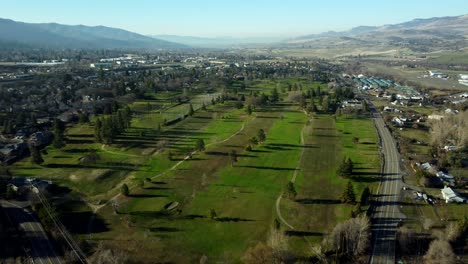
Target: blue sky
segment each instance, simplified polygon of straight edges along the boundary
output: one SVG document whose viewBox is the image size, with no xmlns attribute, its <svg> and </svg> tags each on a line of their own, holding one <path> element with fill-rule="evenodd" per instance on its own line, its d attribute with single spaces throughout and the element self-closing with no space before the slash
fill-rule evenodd
<svg viewBox="0 0 468 264">
<path fill-rule="evenodd" d="M 168 34 L 212 37 L 221 36 L 246 37 L 288 37 L 321 32 L 331 30 L 344 30 L 361 25 L 379 25 L 403 22 L 416 18 L 424 18 L 468 14 L 468 6 L 466 0 L 446 0 L 442 1 L 420 0 L 347 0 L 239 0 L 233 1 L 215 0 L 124 0 L 0 0 L 0 17 L 27 22 L 54 22 L 66 24 L 102 25 L 121 28 L 147 35 Z"/>
</svg>

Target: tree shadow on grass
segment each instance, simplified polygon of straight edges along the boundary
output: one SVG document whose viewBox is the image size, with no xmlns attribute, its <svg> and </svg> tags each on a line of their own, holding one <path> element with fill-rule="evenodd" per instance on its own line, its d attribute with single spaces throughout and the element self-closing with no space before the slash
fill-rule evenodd
<svg viewBox="0 0 468 264">
<path fill-rule="evenodd" d="M 153 181 L 155 182 L 152 181 L 151 183 L 159 185 L 165 185 L 169 183 L 162 181 Z"/>
<path fill-rule="evenodd" d="M 63 152 L 70 153 L 88 153 L 91 151 L 88 149 L 83 149 L 73 148 L 71 149 L 66 149 L 62 150 Z"/>
<path fill-rule="evenodd" d="M 172 189 L 174 188 L 166 187 L 160 187 L 153 186 L 149 187 L 144 187 L 144 190 L 167 190 Z"/>
<path fill-rule="evenodd" d="M 254 149 L 249 152 L 265 153 L 270 153 L 273 151 L 264 150 Z"/>
<path fill-rule="evenodd" d="M 287 230 L 289 231 L 285 231 L 285 235 L 287 236 L 296 237 L 313 236 L 321 236 L 324 234 L 320 232 L 298 231 L 292 230 Z"/>
<path fill-rule="evenodd" d="M 249 168 L 258 169 L 267 170 L 284 171 L 294 171 L 297 169 L 295 168 L 276 167 L 260 166 L 256 166 L 247 165 L 243 166 L 238 166 L 240 167 Z"/>
<path fill-rule="evenodd" d="M 285 147 L 302 148 L 317 148 L 319 147 L 308 144 L 303 145 L 291 144 L 283 144 L 273 143 L 268 145 L 272 146 Z"/>
<path fill-rule="evenodd" d="M 301 199 L 296 199 L 295 201 L 302 204 L 341 204 L 341 200 L 335 199 L 319 199 L 307 198 L 303 198 Z"/>
<path fill-rule="evenodd" d="M 161 232 L 168 233 L 179 232 L 183 231 L 182 229 L 170 227 L 153 227 L 148 229 L 150 230 L 148 231 L 155 232 Z"/>
<path fill-rule="evenodd" d="M 225 152 L 217 151 L 206 151 L 205 153 L 206 155 L 223 156 L 229 156 L 229 153 Z M 241 154 L 237 154 L 237 157 L 257 157 L 259 156 L 251 155 Z"/>
<path fill-rule="evenodd" d="M 224 222 L 251 222 L 256 220 L 254 220 L 249 219 L 234 217 L 220 217 L 215 219 L 217 220 L 215 221 Z"/>
<path fill-rule="evenodd" d="M 377 182 L 381 181 L 381 178 L 375 176 L 380 176 L 380 174 L 378 173 L 370 173 L 369 176 L 359 175 L 354 175 L 350 178 L 354 181 L 359 182 L 364 182 L 368 183 Z M 361 174 L 363 173 L 358 173 Z"/>
<path fill-rule="evenodd" d="M 180 219 L 189 219 L 187 220 L 201 219 L 206 218 L 206 217 L 202 215 L 192 214 L 188 214 L 190 215 L 181 216 Z"/>
<path fill-rule="evenodd" d="M 157 219 L 166 219 L 172 216 L 171 215 L 168 211 L 132 211 L 134 212 L 123 213 L 126 214 L 134 216 L 149 217 Z"/>
<path fill-rule="evenodd" d="M 168 197 L 167 195 L 163 195 L 149 194 L 132 194 L 128 195 L 128 197 L 135 198 L 153 198 L 164 197 Z"/>
</svg>

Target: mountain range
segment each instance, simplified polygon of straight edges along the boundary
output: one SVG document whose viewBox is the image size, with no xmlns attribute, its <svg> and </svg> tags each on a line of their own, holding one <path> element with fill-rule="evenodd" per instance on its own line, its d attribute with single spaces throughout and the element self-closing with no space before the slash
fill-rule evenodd
<svg viewBox="0 0 468 264">
<path fill-rule="evenodd" d="M 31 47 L 52 48 L 92 49 L 163 49 L 184 48 L 184 45 L 146 36 L 121 29 L 102 26 L 65 25 L 54 23 L 27 23 L 19 22 L 7 19 L 0 19 L 0 47 L 5 46 L 22 47 L 27 46 Z"/>
<path fill-rule="evenodd" d="M 421 48 L 425 49 L 436 48 L 447 48 L 466 45 L 466 41 L 468 36 L 468 15 L 445 17 L 439 17 L 423 19 L 416 19 L 403 23 L 379 26 L 363 26 L 352 28 L 351 30 L 338 32 L 332 31 L 316 34 L 302 36 L 292 39 L 287 40 L 284 44 L 291 46 L 308 46 L 313 47 L 324 46 L 331 47 L 350 46 L 354 45 L 361 46 L 381 46 L 385 45 L 402 46 L 409 45 L 413 48 Z"/>
<path fill-rule="evenodd" d="M 260 37 L 254 38 L 235 38 L 231 37 L 213 38 L 208 38 L 188 36 L 166 35 L 146 36 L 121 29 L 102 26 L 66 25 L 54 23 L 26 23 L 5 19 L 0 19 L 0 47 L 29 47 L 91 49 L 175 49 L 191 47 L 202 48 L 226 48 L 252 46 L 257 46 L 264 43 L 270 47 L 297 47 L 330 48 L 341 49 L 345 47 L 357 47 L 361 48 L 381 46 L 396 47 L 409 46 L 413 49 L 420 49 L 466 47 L 468 34 L 468 15 L 449 17 L 439 17 L 424 19 L 416 19 L 403 23 L 379 26 L 360 26 L 342 32 L 331 31 L 318 34 L 307 35 L 285 40 L 278 37 L 264 38 Z"/>
</svg>

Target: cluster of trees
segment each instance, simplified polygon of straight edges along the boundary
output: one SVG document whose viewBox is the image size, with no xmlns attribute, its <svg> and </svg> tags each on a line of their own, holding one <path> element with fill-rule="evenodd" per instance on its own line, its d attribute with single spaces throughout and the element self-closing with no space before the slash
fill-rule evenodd
<svg viewBox="0 0 468 264">
<path fill-rule="evenodd" d="M 424 263 L 433 264 L 452 264 L 457 263 L 455 253 L 458 252 L 463 253 L 467 244 L 468 230 L 468 218 L 466 217 L 456 222 L 450 222 L 444 230 L 434 230 L 432 236 L 416 233 L 415 231 L 404 226 L 399 228 L 397 234 L 397 241 L 400 252 L 404 255 L 408 254 L 413 256 L 415 252 L 426 252 L 423 257 Z"/>
<path fill-rule="evenodd" d="M 111 143 L 115 136 L 120 134 L 130 127 L 131 119 L 131 109 L 127 106 L 122 109 L 118 109 L 116 113 L 109 116 L 96 119 L 95 126 L 94 134 L 96 142 L 101 142 L 107 144 Z"/>
<path fill-rule="evenodd" d="M 249 139 L 249 143 L 246 147 L 245 149 L 248 151 L 251 151 L 253 148 L 253 146 L 258 145 L 258 144 L 263 142 L 266 141 L 266 135 L 264 130 L 263 129 L 259 129 L 257 133 L 257 136 L 254 136 Z"/>
<path fill-rule="evenodd" d="M 370 224 L 369 219 L 365 216 L 359 216 L 361 217 L 352 218 L 344 222 L 337 225 L 333 230 L 329 236 L 327 241 L 330 247 L 334 250 L 336 255 L 340 257 L 344 257 L 348 259 L 354 259 L 359 256 L 363 254 L 368 248 L 370 244 Z"/>
<path fill-rule="evenodd" d="M 464 148 L 468 147 L 468 111 L 463 111 L 456 114 L 451 114 L 445 115 L 441 120 L 435 120 L 431 121 L 431 144 L 439 148 L 447 144 L 454 145 L 460 148 Z"/>
</svg>

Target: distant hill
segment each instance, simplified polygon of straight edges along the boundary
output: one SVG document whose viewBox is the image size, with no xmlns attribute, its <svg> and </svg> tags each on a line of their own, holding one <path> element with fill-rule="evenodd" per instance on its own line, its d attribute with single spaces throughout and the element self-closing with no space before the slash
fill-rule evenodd
<svg viewBox="0 0 468 264">
<path fill-rule="evenodd" d="M 373 26 L 360 26 L 347 31 L 337 32 L 332 31 L 323 33 L 303 36 L 288 40 L 283 44 L 287 46 L 313 47 L 318 48 L 337 49 L 341 47 L 353 48 L 353 46 L 361 48 L 373 46 L 399 48 L 409 48 L 418 51 L 429 51 L 435 49 L 454 49 L 466 46 L 468 34 L 468 15 L 448 17 L 439 17 L 424 19 L 416 19 L 402 23 L 375 27 Z"/>
<path fill-rule="evenodd" d="M 51 48 L 102 49 L 162 49 L 183 48 L 187 46 L 181 44 L 149 37 L 128 31 L 120 29 L 101 26 L 89 26 L 79 25 L 73 26 L 54 23 L 28 23 L 18 22 L 7 19 L 0 19 L 0 45 L 7 43 L 15 43 L 26 46 L 33 47 Z"/>
<path fill-rule="evenodd" d="M 279 42 L 284 40 L 284 38 L 271 38 L 265 37 L 245 38 L 223 37 L 208 38 L 204 37 L 185 36 L 171 35 L 157 35 L 152 37 L 168 41 L 175 42 L 183 44 L 194 47 L 203 48 L 227 48 L 246 45 L 249 44 L 259 44 L 272 43 Z"/>
</svg>

